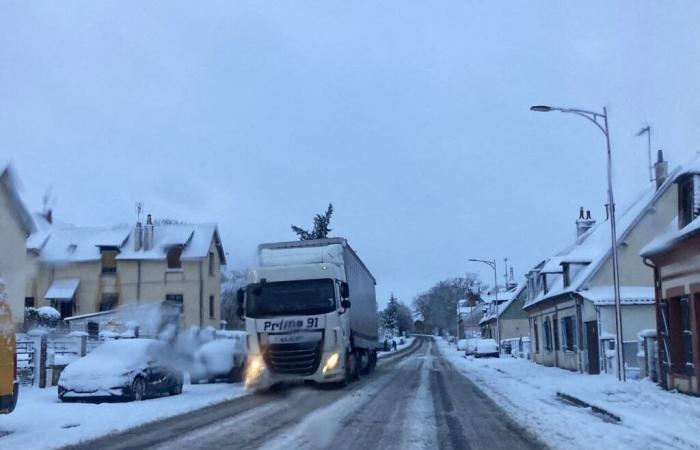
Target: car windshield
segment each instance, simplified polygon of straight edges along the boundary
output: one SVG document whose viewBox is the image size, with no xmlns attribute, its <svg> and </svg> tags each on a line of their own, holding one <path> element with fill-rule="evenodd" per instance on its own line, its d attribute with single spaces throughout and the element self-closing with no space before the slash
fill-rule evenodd
<svg viewBox="0 0 700 450">
<path fill-rule="evenodd" d="M 329 279 L 321 279 L 317 280 L 299 280 L 250 285 L 247 290 L 246 311 L 247 316 L 256 318 L 269 317 L 279 315 L 302 314 L 321 314 L 333 311 L 336 307 L 335 291 L 333 281 Z"/>
</svg>

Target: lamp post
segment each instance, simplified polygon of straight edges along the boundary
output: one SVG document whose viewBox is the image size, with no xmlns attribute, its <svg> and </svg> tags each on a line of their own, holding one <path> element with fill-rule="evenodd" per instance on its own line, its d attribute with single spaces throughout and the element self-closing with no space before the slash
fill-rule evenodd
<svg viewBox="0 0 700 450">
<path fill-rule="evenodd" d="M 494 272 L 494 300 L 496 307 L 496 335 L 497 347 L 500 355 L 500 343 L 501 345 L 500 336 L 500 326 L 498 310 L 498 298 L 497 275 L 497 271 L 496 260 L 495 258 L 492 260 L 469 259 L 470 262 L 477 262 L 485 264 L 492 268 Z"/>
<path fill-rule="evenodd" d="M 606 138 L 607 156 L 607 163 L 608 203 L 607 207 L 609 212 L 611 233 L 612 259 L 613 269 L 614 296 L 616 319 L 616 350 L 618 379 L 621 381 L 626 381 L 626 375 L 624 369 L 624 356 L 622 326 L 620 294 L 619 269 L 614 196 L 613 198 L 611 150 L 608 123 L 607 109 L 603 107 L 603 114 L 599 113 L 580 109 L 556 107 L 540 105 L 530 107 L 530 110 L 537 112 L 545 112 L 558 111 L 564 113 L 569 113 L 578 115 L 585 118 L 593 123 L 602 131 Z"/>
</svg>

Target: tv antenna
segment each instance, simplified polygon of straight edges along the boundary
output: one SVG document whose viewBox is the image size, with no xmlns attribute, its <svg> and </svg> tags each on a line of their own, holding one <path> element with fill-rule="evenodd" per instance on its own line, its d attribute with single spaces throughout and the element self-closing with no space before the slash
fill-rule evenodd
<svg viewBox="0 0 700 450">
<path fill-rule="evenodd" d="M 143 211 L 143 202 L 139 201 L 140 202 L 136 202 L 135 206 L 137 215 L 137 222 L 140 223 L 140 217 Z"/>
<path fill-rule="evenodd" d="M 644 127 L 638 132 L 634 135 L 637 137 L 641 136 L 645 134 L 647 135 L 648 153 L 649 175 L 649 181 L 652 182 L 654 181 L 653 174 L 653 167 L 651 151 L 651 127 L 652 126 L 648 125 Z"/>
</svg>

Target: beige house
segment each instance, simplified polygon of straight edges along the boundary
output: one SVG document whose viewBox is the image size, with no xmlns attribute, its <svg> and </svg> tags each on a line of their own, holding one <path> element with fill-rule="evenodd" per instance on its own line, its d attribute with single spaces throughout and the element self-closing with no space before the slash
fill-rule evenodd
<svg viewBox="0 0 700 450">
<path fill-rule="evenodd" d="M 122 225 L 110 227 L 77 227 L 54 225 L 47 217 L 37 218 L 39 231 L 30 237 L 27 245 L 29 281 L 26 287 L 26 306 L 52 305 L 65 318 L 112 310 L 120 306 L 158 303 L 180 312 L 180 326 L 220 327 L 220 266 L 227 264 L 216 224 L 154 224 L 149 216 L 145 225 L 138 223 L 134 226 Z"/>
<path fill-rule="evenodd" d="M 30 214 L 24 206 L 17 192 L 16 185 L 16 177 L 12 168 L 8 165 L 0 165 L 0 279 L 6 284 L 4 289 L 9 301 L 15 324 L 22 324 L 24 317 L 25 247 L 28 235 L 36 230 Z"/>
<path fill-rule="evenodd" d="M 577 223 L 577 237 L 574 243 L 558 254 L 544 261 L 528 274 L 527 300 L 524 307 L 529 316 L 532 359 L 540 364 L 595 374 L 605 371 L 614 373 L 614 347 L 616 328 L 609 220 L 597 223 L 582 210 Z M 617 213 L 617 243 L 621 291 L 624 364 L 632 377 L 640 366 L 637 356 L 638 333 L 656 327 L 653 271 L 639 259 L 640 249 L 662 231 L 676 214 L 677 196 L 674 181 L 680 170 L 667 177 L 666 162 L 657 163 L 658 182 L 645 191 L 627 208 Z"/>
<path fill-rule="evenodd" d="M 510 286 L 509 290 L 499 292 L 498 299 L 498 307 L 496 307 L 496 301 L 492 297 L 488 301 L 488 306 L 486 312 L 480 322 L 482 336 L 495 339 L 498 335 L 496 330 L 497 324 L 500 328 L 500 335 L 501 341 L 510 340 L 516 340 L 529 336 L 529 324 L 528 315 L 523 309 L 527 295 L 525 283 L 514 286 Z M 498 313 L 498 322 L 496 319 Z"/>
</svg>

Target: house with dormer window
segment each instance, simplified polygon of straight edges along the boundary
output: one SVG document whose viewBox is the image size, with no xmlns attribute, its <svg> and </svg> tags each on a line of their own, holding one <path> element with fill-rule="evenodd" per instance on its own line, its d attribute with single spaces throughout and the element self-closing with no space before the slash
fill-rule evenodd
<svg viewBox="0 0 700 450">
<path fill-rule="evenodd" d="M 655 293 L 656 323 L 658 341 L 657 350 L 657 366 L 659 383 L 666 388 L 700 396 L 700 190 L 700 161 L 686 166 L 676 179 L 677 191 L 676 214 L 662 233 L 642 249 L 641 255 L 645 263 L 653 268 L 656 289 Z"/>
<path fill-rule="evenodd" d="M 612 250 L 609 219 L 597 223 L 585 210 L 581 209 L 576 225 L 577 237 L 571 245 L 541 263 L 528 274 L 528 297 L 524 307 L 528 314 L 531 340 L 531 359 L 540 364 L 593 374 L 615 371 L 616 321 L 613 282 Z M 638 256 L 642 247 L 659 234 L 677 214 L 677 197 L 676 182 L 680 168 L 668 175 L 667 164 L 660 156 L 656 166 L 658 176 L 655 185 L 650 186 L 625 208 L 617 208 L 617 245 L 619 264 L 624 359 L 623 363 L 632 377 L 639 372 L 638 349 L 638 335 L 641 331 L 656 328 L 653 272 Z"/>
<path fill-rule="evenodd" d="M 227 262 L 216 224 L 153 223 L 150 214 L 145 224 L 98 227 L 82 227 L 54 224 L 50 215 L 37 215 L 38 231 L 27 240 L 27 257 L 31 268 L 25 295 L 34 306 L 50 305 L 59 311 L 63 319 L 74 320 L 83 316 L 110 311 L 126 306 L 157 303 L 167 307 L 168 313 L 175 312 L 181 326 L 220 327 L 220 267 Z"/>
</svg>

